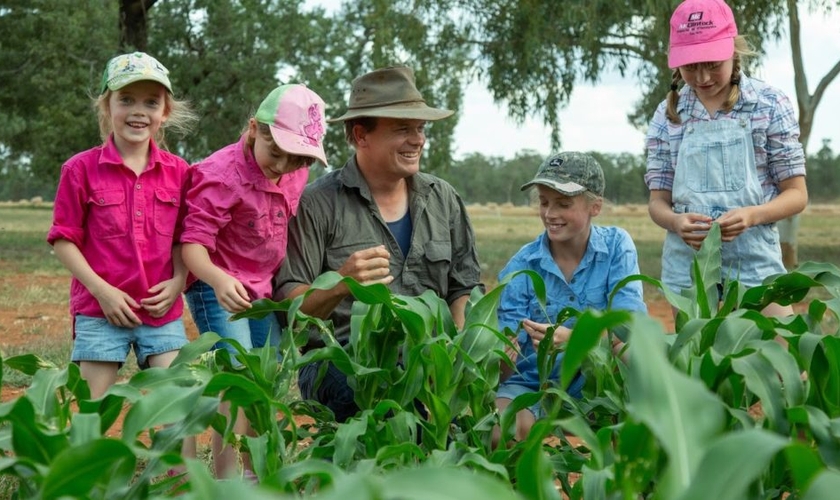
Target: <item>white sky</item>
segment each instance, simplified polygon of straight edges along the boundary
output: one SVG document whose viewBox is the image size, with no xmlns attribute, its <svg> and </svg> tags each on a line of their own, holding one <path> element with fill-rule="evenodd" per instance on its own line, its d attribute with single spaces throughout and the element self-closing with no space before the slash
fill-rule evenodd
<svg viewBox="0 0 840 500">
<path fill-rule="evenodd" d="M 606 73 L 596 86 L 583 83 L 576 84 L 570 101 L 560 114 L 562 148 L 569 150 L 596 151 L 607 153 L 629 152 L 642 154 L 644 146 L 644 131 L 633 129 L 626 117 L 642 94 L 637 81 L 632 76 L 622 79 L 618 73 Z M 476 151 L 488 156 L 512 157 L 522 149 L 532 149 L 541 154 L 548 154 L 550 147 L 550 132 L 537 117 L 518 124 L 508 117 L 506 106 L 495 104 L 481 83 L 472 83 L 467 87 L 455 134 L 455 156 L 459 157 Z M 840 58 L 840 8 L 827 17 L 822 14 L 814 15 L 800 9 L 803 55 L 809 87 L 812 92 L 818 82 Z M 823 138 L 831 139 L 834 152 L 840 151 L 840 77 L 837 77 L 827 89 L 817 110 L 809 144 L 809 152 L 814 153 L 821 147 Z M 792 65 L 788 40 L 786 34 L 779 42 L 768 46 L 768 55 L 762 61 L 762 67 L 752 75 L 784 91 L 796 106 Z M 320 4 L 329 9 L 339 5 L 340 0 L 307 0 L 311 4 Z"/>
</svg>

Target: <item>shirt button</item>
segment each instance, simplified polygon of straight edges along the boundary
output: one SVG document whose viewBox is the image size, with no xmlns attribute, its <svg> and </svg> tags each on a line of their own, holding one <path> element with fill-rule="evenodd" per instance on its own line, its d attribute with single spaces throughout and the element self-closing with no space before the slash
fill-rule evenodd
<svg viewBox="0 0 840 500">
<path fill-rule="evenodd" d="M 137 183 L 139 184 L 135 184 L 137 185 L 135 186 L 137 190 L 140 190 L 141 188 L 141 184 Z"/>
<path fill-rule="evenodd" d="M 100 204 L 103 205 L 104 205 L 105 202 L 104 198 L 100 198 L 99 201 Z"/>
<path fill-rule="evenodd" d="M 142 212 L 138 210 L 137 212 L 136 210 L 136 216 L 139 217 L 142 215 Z"/>
<path fill-rule="evenodd" d="M 171 199 L 172 203 L 175 203 L 177 201 L 175 197 L 172 197 Z"/>
<path fill-rule="evenodd" d="M 284 215 L 283 211 L 278 211 L 277 213 L 277 217 L 278 217 L 282 218 Z"/>
<path fill-rule="evenodd" d="M 571 302 L 575 302 L 576 300 L 577 299 L 573 296 L 569 296 L 569 301 Z"/>
</svg>

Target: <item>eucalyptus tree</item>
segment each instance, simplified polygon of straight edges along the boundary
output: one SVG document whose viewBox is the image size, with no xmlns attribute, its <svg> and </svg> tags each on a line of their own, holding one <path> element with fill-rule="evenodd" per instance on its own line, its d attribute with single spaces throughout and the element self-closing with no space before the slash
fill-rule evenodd
<svg viewBox="0 0 840 500">
<path fill-rule="evenodd" d="M 21 169 L 21 175 L 53 182 L 57 181 L 62 162 L 74 154 L 99 142 L 96 118 L 91 109 L 91 97 L 97 94 L 105 61 L 116 52 L 118 43 L 116 3 L 91 0 L 4 0 L 0 6 L 0 82 L 0 142 L 6 155 L 5 166 Z"/>
<path fill-rule="evenodd" d="M 477 20 L 469 29 L 477 54 L 476 72 L 485 82 L 497 101 L 508 103 L 512 117 L 522 120 L 528 116 L 538 115 L 552 130 L 552 145 L 559 148 L 559 109 L 568 101 L 575 84 L 581 81 L 597 83 L 606 70 L 617 70 L 624 77 L 634 76 L 638 81 L 643 94 L 627 118 L 638 128 L 645 127 L 659 102 L 667 94 L 672 72 L 667 67 L 667 49 L 670 15 L 678 1 L 674 0 L 631 0 L 624 2 L 605 0 L 567 0 L 563 2 L 521 2 L 517 0 L 468 0 L 470 17 Z M 799 21 L 800 4 L 818 12 L 826 12 L 840 5 L 837 0 L 742 0 L 731 3 L 741 34 L 745 34 L 760 54 L 766 53 L 768 41 L 779 39 L 786 26 L 791 44 L 802 144 L 807 148 L 815 111 L 827 88 L 840 72 L 840 60 L 820 79 L 812 94 L 807 82 Z M 780 225 L 785 261 L 789 268 L 796 265 L 796 217 Z M 597 113 L 599 103 L 592 102 L 593 113 Z"/>
</svg>

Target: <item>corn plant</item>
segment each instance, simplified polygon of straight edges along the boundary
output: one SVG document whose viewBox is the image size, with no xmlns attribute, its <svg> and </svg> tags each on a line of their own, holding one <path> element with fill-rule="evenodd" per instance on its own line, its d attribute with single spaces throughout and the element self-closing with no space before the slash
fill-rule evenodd
<svg viewBox="0 0 840 500">
<path fill-rule="evenodd" d="M 486 294 L 471 295 L 463 329 L 456 328 L 445 302 L 430 293 L 415 297 L 395 295 L 382 285 L 364 286 L 331 272 L 317 278 L 311 289 L 329 289 L 342 281 L 356 297 L 348 345 L 339 345 L 329 323 L 301 313 L 302 297 L 281 302 L 260 301 L 242 318 L 282 312 L 289 320 L 279 350 L 271 347 L 246 351 L 235 343 L 235 361 L 226 349 L 207 352 L 219 337 L 209 332 L 184 348 L 170 368 L 144 370 L 93 401 L 76 365 L 57 366 L 32 355 L 14 356 L 0 362 L 33 378 L 25 395 L 0 405 L 0 474 L 17 482 L 16 498 L 220 498 L 238 495 L 243 498 L 442 499 L 468 498 L 529 499 L 699 499 L 834 498 L 840 486 L 840 349 L 837 327 L 840 314 L 840 270 L 828 264 L 806 263 L 791 273 L 770 277 L 760 286 L 747 289 L 735 280 L 720 284 L 720 231 L 713 226 L 691 269 L 694 286 L 677 295 L 649 276 L 630 276 L 659 288 L 676 310 L 675 332 L 664 332 L 660 323 L 646 316 L 619 311 L 560 311 L 556 324 L 575 318 L 572 336 L 565 347 L 558 383 L 548 378 L 559 352 L 547 341 L 537 348 L 542 390 L 516 398 L 502 415 L 495 412 L 494 401 L 505 347 L 514 346 L 515 332 L 497 330 L 496 307 L 506 280 Z M 286 402 L 297 368 L 315 361 L 329 361 L 349 376 L 360 412 L 345 423 L 336 423 L 330 411 L 312 401 Z M 181 440 L 213 427 L 233 446 L 251 453 L 261 485 L 213 480 L 205 464 L 179 456 Z M 515 412 L 541 401 L 547 412 L 524 441 L 490 446 L 494 425 L 511 438 Z M 243 409 L 257 436 L 236 436 L 232 423 L 217 412 L 221 400 Z M 760 312 L 767 304 L 795 304 L 814 293 L 805 312 L 786 318 L 766 318 Z M 564 390 L 579 371 L 586 379 L 582 399 L 571 398 Z M 298 349 L 314 328 L 326 345 L 301 355 Z M 610 347 L 613 334 L 627 341 L 626 351 L 617 357 Z M 166 478 L 164 472 L 173 466 L 186 466 L 185 478 Z M 528 272 L 543 305 L 546 291 L 538 275 Z M 114 436 L 113 427 L 123 413 L 122 431 Z"/>
</svg>

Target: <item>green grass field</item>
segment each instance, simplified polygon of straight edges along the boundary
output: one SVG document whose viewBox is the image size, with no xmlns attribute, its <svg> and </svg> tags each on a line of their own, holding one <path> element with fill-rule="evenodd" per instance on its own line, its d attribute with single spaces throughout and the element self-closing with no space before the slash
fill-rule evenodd
<svg viewBox="0 0 840 500">
<path fill-rule="evenodd" d="M 51 252 L 51 248 L 44 240 L 50 225 L 52 212 L 50 206 L 34 207 L 16 207 L 0 206 L 0 278 L 5 273 L 39 273 L 61 275 L 68 274 Z M 496 284 L 496 276 L 507 261 L 522 245 L 534 239 L 543 229 L 535 209 L 523 207 L 492 207 L 470 206 L 469 211 L 474 226 L 484 282 L 490 287 Z M 648 218 L 646 206 L 608 207 L 594 222 L 600 225 L 615 225 L 625 228 L 637 244 L 641 273 L 658 278 L 664 232 Z M 810 207 L 802 217 L 799 235 L 799 261 L 816 261 L 840 264 L 840 252 L 835 251 L 840 243 L 840 233 L 836 229 L 840 223 L 840 207 L 824 206 Z M 6 303 L 11 300 L 26 300 L 16 296 L 20 290 L 4 290 L 0 286 L 0 298 Z"/>
</svg>

